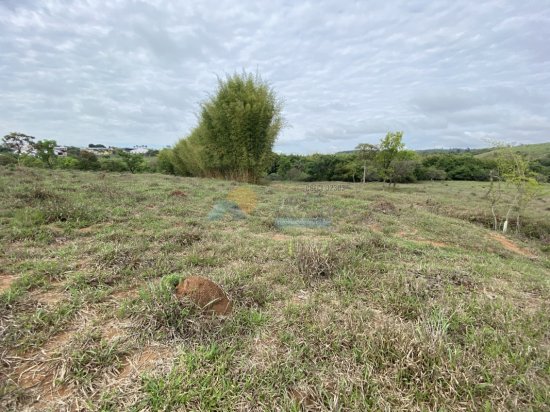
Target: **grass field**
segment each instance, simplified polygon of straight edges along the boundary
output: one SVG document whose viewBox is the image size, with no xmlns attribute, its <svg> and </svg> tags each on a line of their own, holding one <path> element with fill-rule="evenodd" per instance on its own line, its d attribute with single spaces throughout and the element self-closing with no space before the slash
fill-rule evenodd
<svg viewBox="0 0 550 412">
<path fill-rule="evenodd" d="M 485 182 L 438 182 L 399 186 L 395 191 L 378 184 L 276 183 L 266 186 L 252 186 L 224 181 L 157 175 L 110 174 L 0 168 L 0 357 L 0 410 L 195 411 L 274 410 L 287 411 L 446 410 L 550 410 L 550 262 L 549 258 L 550 186 L 530 205 L 525 218 L 529 236 L 503 236 L 490 230 Z M 174 299 L 173 286 L 188 275 L 204 275 L 221 285 L 235 304 L 229 317 L 211 317 Z"/>
<path fill-rule="evenodd" d="M 519 153 L 525 155 L 528 159 L 532 160 L 539 159 L 546 157 L 550 155 L 550 143 L 541 143 L 537 144 L 519 145 L 512 148 L 515 153 Z M 479 154 L 475 157 L 486 158 L 491 158 L 496 156 L 502 149 L 495 149 L 490 151 Z"/>
</svg>

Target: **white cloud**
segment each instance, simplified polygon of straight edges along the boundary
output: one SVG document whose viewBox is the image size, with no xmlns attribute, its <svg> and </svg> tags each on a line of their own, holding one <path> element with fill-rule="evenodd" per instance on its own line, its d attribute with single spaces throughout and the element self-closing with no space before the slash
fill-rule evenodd
<svg viewBox="0 0 550 412">
<path fill-rule="evenodd" d="M 395 1 L 391 2 L 259 2 L 97 1 L 77 2 L 4 0 L 0 5 L 0 134 L 15 130 L 76 145 L 98 142 L 121 145 L 144 144 L 161 146 L 172 143 L 190 131 L 195 124 L 200 101 L 216 88 L 216 76 L 241 70 L 258 71 L 285 101 L 285 116 L 289 125 L 278 142 L 277 151 L 300 153 L 346 150 L 363 141 L 376 142 L 387 130 L 403 130 L 408 147 L 425 148 L 436 146 L 484 146 L 483 136 L 527 142 L 541 142 L 550 140 L 550 50 L 546 44 L 550 34 L 550 4 L 544 0 L 501 0 L 454 2 Z"/>
</svg>

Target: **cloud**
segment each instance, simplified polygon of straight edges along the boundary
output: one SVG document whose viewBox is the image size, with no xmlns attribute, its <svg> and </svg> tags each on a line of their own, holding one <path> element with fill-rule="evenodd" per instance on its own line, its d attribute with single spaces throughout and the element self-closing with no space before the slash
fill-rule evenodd
<svg viewBox="0 0 550 412">
<path fill-rule="evenodd" d="M 352 2 L 328 1 L 295 3 L 278 1 L 268 3 L 216 1 L 205 2 L 98 0 L 70 3 L 52 0 L 38 2 L 5 0 L 0 5 L 0 134 L 16 130 L 44 138 L 54 138 L 65 144 L 86 145 L 91 142 L 118 145 L 148 144 L 155 147 L 172 144 L 194 127 L 200 102 L 216 89 L 217 76 L 245 69 L 262 74 L 285 102 L 284 114 L 288 124 L 276 146 L 277 151 L 304 153 L 348 150 L 361 142 L 376 142 L 389 130 L 404 130 L 406 143 L 411 148 L 485 146 L 484 137 L 528 143 L 550 140 L 550 49 L 546 46 L 550 33 L 550 4 L 544 0 L 465 2 L 440 1 Z"/>
</svg>

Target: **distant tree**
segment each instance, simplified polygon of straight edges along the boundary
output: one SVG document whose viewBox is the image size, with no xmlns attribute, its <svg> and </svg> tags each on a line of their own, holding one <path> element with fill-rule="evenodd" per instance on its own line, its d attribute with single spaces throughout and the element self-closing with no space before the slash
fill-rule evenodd
<svg viewBox="0 0 550 412">
<path fill-rule="evenodd" d="M 55 162 L 56 155 L 55 152 L 55 148 L 57 144 L 55 140 L 41 140 L 34 144 L 34 148 L 36 152 L 36 155 L 47 167 L 52 168 Z"/>
<path fill-rule="evenodd" d="M 381 141 L 379 145 L 379 150 L 376 156 L 377 163 L 379 168 L 379 173 L 385 183 L 396 185 L 395 165 L 394 161 L 398 159 L 399 154 L 404 148 L 404 143 L 402 142 L 403 132 L 398 131 L 398 132 L 393 133 L 389 131 Z"/>
<path fill-rule="evenodd" d="M 79 169 L 80 163 L 78 159 L 74 157 L 68 156 L 58 156 L 56 160 L 56 167 L 63 169 Z"/>
<path fill-rule="evenodd" d="M 140 171 L 144 168 L 145 164 L 143 155 L 130 153 L 123 151 L 119 151 L 118 154 L 128 169 L 132 174 L 136 173 Z"/>
<path fill-rule="evenodd" d="M 520 153 L 512 151 L 509 146 L 499 153 L 497 160 L 499 173 L 503 180 L 514 188 L 514 193 L 512 198 L 509 202 L 503 225 L 503 232 L 507 232 L 509 225 L 509 221 L 513 214 L 515 214 L 516 222 L 516 232 L 519 232 L 521 224 L 521 217 L 528 203 L 537 195 L 541 188 L 533 173 L 529 168 L 529 162 Z"/>
<path fill-rule="evenodd" d="M 111 172 L 122 172 L 127 171 L 129 170 L 126 164 L 121 159 L 117 158 L 101 158 L 103 159 L 99 159 L 100 167 L 101 165 L 101 170 Z"/>
<path fill-rule="evenodd" d="M 81 149 L 77 147 L 72 146 L 68 146 L 70 147 L 67 147 L 67 155 L 70 156 L 71 156 L 76 158 L 80 156 Z"/>
<path fill-rule="evenodd" d="M 391 180 L 394 184 L 399 183 L 416 182 L 415 170 L 419 163 L 418 161 L 412 158 L 408 158 L 402 154 L 399 154 L 391 163 Z"/>
<path fill-rule="evenodd" d="M 21 154 L 24 148 L 32 146 L 34 143 L 35 137 L 16 132 L 11 133 L 3 137 L 3 145 L 9 149 L 14 152 L 19 162 Z"/>
<path fill-rule="evenodd" d="M 107 148 L 102 144 L 90 144 L 89 143 L 88 148 Z"/>
<path fill-rule="evenodd" d="M 85 150 L 81 150 L 78 158 L 79 164 L 78 168 L 81 170 L 99 170 L 101 166 L 96 155 L 95 154 Z"/>
<path fill-rule="evenodd" d="M 493 226 L 495 230 L 502 229 L 503 232 L 507 232 L 510 226 L 510 222 L 515 216 L 516 232 L 519 232 L 521 227 L 521 219 L 527 204 L 541 191 L 541 185 L 537 180 L 534 172 L 530 169 L 528 161 L 524 158 L 522 154 L 512 150 L 510 146 L 499 144 L 499 150 L 496 159 L 496 167 L 490 173 L 490 180 L 489 189 L 485 197 L 489 200 L 491 211 L 493 218 Z"/>
<path fill-rule="evenodd" d="M 431 167 L 425 168 L 424 171 L 425 177 L 429 180 L 433 181 L 436 180 L 445 180 L 447 175 L 445 171 L 432 166 Z"/>
<path fill-rule="evenodd" d="M 379 149 L 376 145 L 365 143 L 363 143 L 356 146 L 357 155 L 363 166 L 363 173 L 362 182 L 365 183 L 367 174 L 367 162 L 374 160 L 375 156 Z"/>
</svg>

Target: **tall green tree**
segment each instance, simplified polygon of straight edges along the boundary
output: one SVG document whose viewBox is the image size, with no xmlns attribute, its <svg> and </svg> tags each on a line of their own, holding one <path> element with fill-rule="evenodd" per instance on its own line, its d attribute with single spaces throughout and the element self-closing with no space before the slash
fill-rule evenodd
<svg viewBox="0 0 550 412">
<path fill-rule="evenodd" d="M 34 144 L 34 148 L 36 152 L 36 156 L 45 164 L 50 168 L 53 168 L 56 156 L 55 153 L 55 148 L 57 144 L 55 140 L 41 140 Z"/>
<path fill-rule="evenodd" d="M 143 155 L 140 154 L 130 153 L 122 150 L 118 152 L 119 156 L 124 163 L 132 174 L 136 173 L 140 171 L 144 168 L 145 164 Z"/>
<path fill-rule="evenodd" d="M 377 163 L 379 167 L 379 173 L 385 183 L 396 185 L 396 173 L 394 160 L 395 162 L 399 157 L 400 152 L 404 150 L 404 143 L 402 142 L 403 132 L 400 131 L 396 132 L 388 132 L 384 138 L 381 141 L 379 145 L 379 150 L 376 157 Z"/>
<path fill-rule="evenodd" d="M 257 75 L 243 73 L 229 76 L 224 80 L 219 80 L 218 89 L 215 95 L 202 104 L 197 143 L 202 147 L 202 160 L 205 169 L 212 175 L 218 175 L 222 177 L 256 183 L 268 167 L 271 159 L 273 145 L 283 125 L 281 112 L 282 106 L 271 87 Z"/>
<path fill-rule="evenodd" d="M 31 136 L 21 133 L 13 132 L 3 137 L 3 145 L 15 153 L 19 164 L 20 160 L 22 151 L 27 147 L 32 147 L 34 143 L 35 137 Z"/>
</svg>

